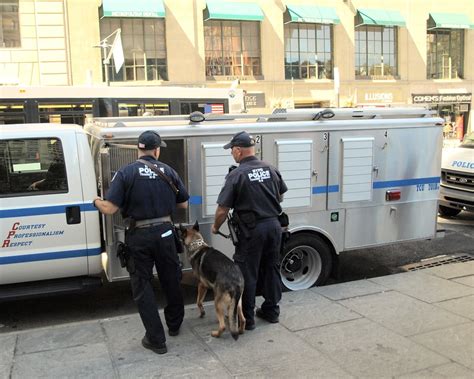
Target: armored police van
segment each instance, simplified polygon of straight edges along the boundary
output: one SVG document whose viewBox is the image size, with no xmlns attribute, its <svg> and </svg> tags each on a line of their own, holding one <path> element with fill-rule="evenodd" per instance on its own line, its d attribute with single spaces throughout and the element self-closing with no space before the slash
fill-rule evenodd
<svg viewBox="0 0 474 379">
<path fill-rule="evenodd" d="M 429 110 L 412 108 L 402 109 L 388 108 L 383 109 L 315 109 L 260 115 L 205 115 L 93 119 L 84 128 L 44 124 L 3 126 L 0 139 L 1 201 L 0 298 L 12 298 L 27 294 L 59 292 L 78 289 L 98 284 L 103 270 L 110 281 L 129 278 L 116 256 L 116 244 L 124 239 L 124 224 L 119 212 L 112 216 L 101 216 L 91 203 L 97 194 L 105 196 L 116 169 L 137 159 L 136 140 L 143 131 L 153 129 L 160 133 L 168 146 L 161 151 L 160 160 L 174 167 L 182 178 L 190 194 L 189 206 L 174 215 L 174 223 L 190 224 L 198 220 L 207 242 L 232 257 L 233 247 L 229 240 L 210 232 L 216 207 L 216 200 L 229 168 L 234 162 L 230 153 L 222 148 L 237 131 L 246 130 L 256 139 L 256 155 L 279 169 L 289 189 L 282 204 L 289 216 L 291 237 L 282 251 L 280 271 L 283 284 L 293 291 L 324 283 L 336 267 L 338 254 L 345 251 L 410 240 L 434 238 L 437 233 L 437 215 L 442 143 L 442 121 Z M 184 270 L 190 265 L 184 261 Z"/>
<path fill-rule="evenodd" d="M 456 216 L 463 210 L 474 212 L 474 132 L 465 136 L 462 143 L 457 147 L 444 150 L 442 156 L 442 170 L 440 187 L 439 213 L 443 216 Z"/>
</svg>

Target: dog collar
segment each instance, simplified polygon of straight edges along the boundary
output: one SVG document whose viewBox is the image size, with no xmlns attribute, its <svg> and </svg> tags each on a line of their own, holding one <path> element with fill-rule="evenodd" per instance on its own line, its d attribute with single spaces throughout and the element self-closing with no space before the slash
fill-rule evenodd
<svg viewBox="0 0 474 379">
<path fill-rule="evenodd" d="M 204 246 L 207 246 L 203 239 L 193 240 L 189 245 L 189 250 L 191 251 L 195 251 L 200 250 L 198 249 Z"/>
</svg>

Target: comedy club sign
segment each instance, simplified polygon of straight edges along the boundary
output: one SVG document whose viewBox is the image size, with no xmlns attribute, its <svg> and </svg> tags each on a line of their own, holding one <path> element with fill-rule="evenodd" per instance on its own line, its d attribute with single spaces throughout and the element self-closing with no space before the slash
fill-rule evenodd
<svg viewBox="0 0 474 379">
<path fill-rule="evenodd" d="M 412 104 L 418 104 L 422 103 L 424 104 L 437 103 L 435 104 L 444 103 L 471 103 L 472 99 L 472 93 L 463 93 L 461 94 L 412 94 Z"/>
</svg>

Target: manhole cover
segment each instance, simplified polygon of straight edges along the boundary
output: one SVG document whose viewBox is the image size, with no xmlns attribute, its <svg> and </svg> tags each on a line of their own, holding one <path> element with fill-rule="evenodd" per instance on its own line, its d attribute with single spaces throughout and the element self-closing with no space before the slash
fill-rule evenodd
<svg viewBox="0 0 474 379">
<path fill-rule="evenodd" d="M 406 265 L 401 267 L 404 271 L 415 271 L 434 267 L 446 265 L 448 264 L 465 262 L 474 260 L 474 256 L 467 254 L 458 253 L 453 255 L 443 255 L 425 259 L 419 262 Z"/>
</svg>

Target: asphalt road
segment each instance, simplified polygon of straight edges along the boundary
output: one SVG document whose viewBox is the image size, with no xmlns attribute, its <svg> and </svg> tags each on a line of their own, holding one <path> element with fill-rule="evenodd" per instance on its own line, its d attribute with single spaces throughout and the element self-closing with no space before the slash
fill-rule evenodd
<svg viewBox="0 0 474 379">
<path fill-rule="evenodd" d="M 474 255 L 474 213 L 463 212 L 455 218 L 450 219 L 438 218 L 438 226 L 446 230 L 445 238 L 428 241 L 408 242 L 382 247 L 357 250 L 341 254 L 339 261 L 339 278 L 331 279 L 328 284 L 350 281 L 392 274 L 406 270 L 402 266 L 420 262 L 433 257 L 464 255 Z M 132 301 L 128 282 L 110 283 L 105 282 L 104 287 L 88 293 L 24 300 L 5 303 L 0 303 L 0 333 L 16 330 L 22 330 L 58 324 L 112 317 L 136 312 L 136 308 Z M 185 275 L 183 288 L 186 305 L 195 303 L 196 291 L 193 278 Z M 163 301 L 161 294 L 157 291 L 159 304 Z M 212 299 L 212 295 L 208 293 L 208 300 Z"/>
</svg>

